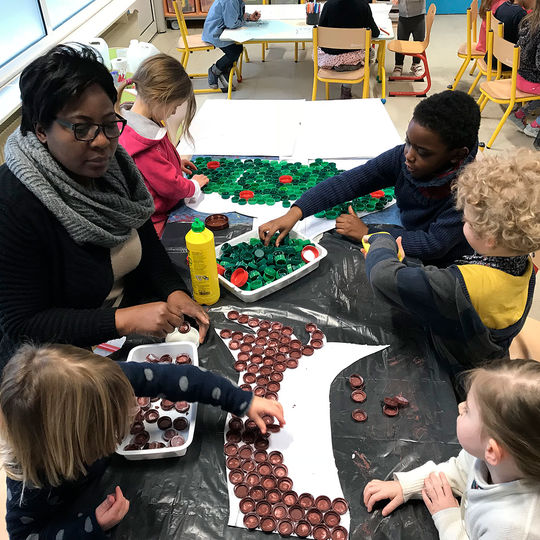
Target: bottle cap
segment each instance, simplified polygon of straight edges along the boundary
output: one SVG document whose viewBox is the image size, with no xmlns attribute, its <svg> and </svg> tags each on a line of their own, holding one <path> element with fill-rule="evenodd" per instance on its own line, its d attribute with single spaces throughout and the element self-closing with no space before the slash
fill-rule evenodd
<svg viewBox="0 0 540 540">
<path fill-rule="evenodd" d="M 259 517 L 254 513 L 249 513 L 244 516 L 243 521 L 243 522 L 247 529 L 252 530 L 256 529 L 259 525 Z"/>
<path fill-rule="evenodd" d="M 191 229 L 194 232 L 198 233 L 203 232 L 205 228 L 205 225 L 200 219 L 196 218 L 195 219 L 192 224 Z"/>
<path fill-rule="evenodd" d="M 238 268 L 233 272 L 230 280 L 232 284 L 238 287 L 241 287 L 247 283 L 248 277 L 248 273 L 245 269 L 241 268 Z"/>
<path fill-rule="evenodd" d="M 332 510 L 340 515 L 344 515 L 348 510 L 349 508 L 348 504 L 346 500 L 342 498 L 337 498 L 332 501 Z"/>
<path fill-rule="evenodd" d="M 207 161 L 206 167 L 211 170 L 214 170 L 219 168 L 220 166 L 220 162 L 218 161 L 209 161 L 208 163 Z"/>
<path fill-rule="evenodd" d="M 207 228 L 213 231 L 217 231 L 227 229 L 229 226 L 229 221 L 227 216 L 223 214 L 212 214 L 205 219 L 205 224 Z"/>
<path fill-rule="evenodd" d="M 320 511 L 324 513 L 330 509 L 332 504 L 330 498 L 326 496 L 322 495 L 315 499 L 315 507 Z"/>
<path fill-rule="evenodd" d="M 313 528 L 312 534 L 314 539 L 315 540 L 330 540 L 331 538 L 331 534 L 330 530 L 327 526 L 323 525 L 318 525 Z"/>
<path fill-rule="evenodd" d="M 349 383 L 351 387 L 351 388 L 355 389 L 364 387 L 364 381 L 363 377 L 358 374 L 351 374 L 349 378 Z"/>
<path fill-rule="evenodd" d="M 308 263 L 314 260 L 318 257 L 319 257 L 319 251 L 315 248 L 317 247 L 310 245 L 308 245 L 303 248 L 301 252 L 301 256 L 302 260 L 306 263 Z"/>
<path fill-rule="evenodd" d="M 354 401 L 358 403 L 362 403 L 366 400 L 367 396 L 365 392 L 364 391 L 360 389 L 355 389 L 351 394 L 351 399 Z"/>
<path fill-rule="evenodd" d="M 367 414 L 364 410 L 358 409 L 354 409 L 352 413 L 352 418 L 357 422 L 363 422 L 367 420 Z"/>
</svg>

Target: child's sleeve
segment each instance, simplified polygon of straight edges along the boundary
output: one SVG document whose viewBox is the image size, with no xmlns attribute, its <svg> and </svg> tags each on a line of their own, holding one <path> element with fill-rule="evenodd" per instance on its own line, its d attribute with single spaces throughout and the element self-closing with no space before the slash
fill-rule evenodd
<svg viewBox="0 0 540 540">
<path fill-rule="evenodd" d="M 7 502 L 6 525 L 10 540 L 65 540 L 72 539 L 91 540 L 106 539 L 105 534 L 97 522 L 94 511 L 79 514 L 76 518 L 67 517 L 63 511 L 64 504 L 70 504 L 74 501 L 64 501 L 59 499 L 54 490 L 44 489 L 40 490 L 26 488 L 22 504 L 20 499 L 21 495 L 22 483 L 7 478 Z"/>
<path fill-rule="evenodd" d="M 372 34 L 372 38 L 377 38 L 380 34 L 380 30 L 378 26 L 373 17 L 373 14 L 369 5 L 366 5 L 367 10 L 366 12 L 366 16 L 368 20 L 367 27 L 371 28 Z M 366 52 L 366 57 L 368 56 Z"/>
<path fill-rule="evenodd" d="M 237 28 L 242 26 L 245 24 L 244 15 L 244 11 L 241 7 L 242 3 L 237 0 L 230 0 L 222 3 L 223 11 L 223 18 L 224 24 L 226 28 L 231 29 Z"/>
<path fill-rule="evenodd" d="M 203 368 L 190 365 L 161 364 L 130 362 L 123 362 L 119 364 L 132 385 L 136 395 L 142 397 L 164 397 L 172 401 L 182 401 L 206 403 L 215 406 L 219 406 L 224 410 L 239 416 L 245 415 L 251 403 L 253 396 L 252 392 L 244 391 L 224 377 L 213 373 Z"/>
</svg>

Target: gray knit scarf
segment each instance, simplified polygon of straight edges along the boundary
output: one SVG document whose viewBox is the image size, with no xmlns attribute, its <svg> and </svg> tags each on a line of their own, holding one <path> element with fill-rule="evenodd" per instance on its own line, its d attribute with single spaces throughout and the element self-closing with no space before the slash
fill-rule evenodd
<svg viewBox="0 0 540 540">
<path fill-rule="evenodd" d="M 79 244 L 90 244 L 111 248 L 121 244 L 127 240 L 132 230 L 140 227 L 154 212 L 153 200 L 145 185 L 141 175 L 127 152 L 119 145 L 107 171 L 104 176 L 96 180 L 94 188 L 82 185 L 67 174 L 33 133 L 28 133 L 24 137 L 18 128 L 7 140 L 5 148 L 5 160 L 9 169 L 44 205 L 60 222 L 74 241 Z"/>
</svg>

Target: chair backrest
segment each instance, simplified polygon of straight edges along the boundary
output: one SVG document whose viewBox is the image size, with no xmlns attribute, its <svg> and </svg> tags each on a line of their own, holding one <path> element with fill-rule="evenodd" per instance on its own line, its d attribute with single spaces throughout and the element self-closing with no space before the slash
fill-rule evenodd
<svg viewBox="0 0 540 540">
<path fill-rule="evenodd" d="M 519 62 L 520 48 L 513 43 L 496 34 L 491 30 L 493 38 L 493 54 L 499 62 L 499 65 L 504 64 L 512 68 L 513 71 L 519 67 Z M 517 65 L 515 65 L 516 55 L 517 50 Z"/>
<path fill-rule="evenodd" d="M 182 9 L 178 5 L 177 1 L 173 0 L 172 2 L 175 13 L 181 34 L 182 39 L 184 44 L 184 48 L 187 50 L 189 48 L 187 38 L 188 33 L 186 24 Z"/>
<path fill-rule="evenodd" d="M 477 40 L 477 31 L 478 9 L 478 0 L 472 0 L 471 4 L 467 11 L 470 13 L 470 26 L 468 29 L 468 36 L 471 31 L 471 41 L 476 42 Z"/>
<path fill-rule="evenodd" d="M 342 28 L 320 27 L 313 27 L 316 34 L 317 43 L 318 47 L 322 47 L 338 49 L 349 49 L 353 50 L 364 49 L 369 51 L 370 42 L 366 42 L 367 33 L 371 36 L 371 30 L 352 28 Z M 368 53 L 366 53 L 366 58 L 368 57 Z"/>
<path fill-rule="evenodd" d="M 431 30 L 435 16 L 436 12 L 436 4 L 431 4 L 428 10 L 426 17 L 426 29 L 425 38 L 423 42 L 424 48 L 425 50 L 428 46 L 430 41 L 430 36 Z"/>
<path fill-rule="evenodd" d="M 504 23 L 499 20 L 493 15 L 491 15 L 490 20 L 491 24 L 491 28 L 496 29 L 497 29 L 496 33 L 500 36 L 498 37 L 504 37 Z"/>
</svg>

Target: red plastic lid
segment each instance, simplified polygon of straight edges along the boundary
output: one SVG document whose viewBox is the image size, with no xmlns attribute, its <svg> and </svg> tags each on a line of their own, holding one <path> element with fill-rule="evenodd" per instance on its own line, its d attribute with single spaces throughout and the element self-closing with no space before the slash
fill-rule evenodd
<svg viewBox="0 0 540 540">
<path fill-rule="evenodd" d="M 247 200 L 253 198 L 255 194 L 254 193 L 253 191 L 249 190 L 244 190 L 240 192 L 238 196 L 243 199 Z"/>
<path fill-rule="evenodd" d="M 279 177 L 279 182 L 284 184 L 289 183 L 291 183 L 293 179 L 292 176 L 288 175 L 283 175 Z"/>
<path fill-rule="evenodd" d="M 312 261 L 318 257 L 319 255 L 319 251 L 314 247 L 316 246 L 307 245 L 302 249 L 301 254 L 302 260 L 307 263 Z"/>
<path fill-rule="evenodd" d="M 377 191 L 370 193 L 371 197 L 378 199 L 379 199 L 385 196 L 385 195 L 384 191 L 380 190 L 377 190 Z"/>
<path fill-rule="evenodd" d="M 207 166 L 208 169 L 216 169 L 220 167 L 220 165 L 219 161 L 209 161 L 206 166 Z"/>
<path fill-rule="evenodd" d="M 232 284 L 238 287 L 242 287 L 247 282 L 248 278 L 248 273 L 245 269 L 241 268 L 237 268 L 232 274 L 230 280 Z"/>
</svg>

